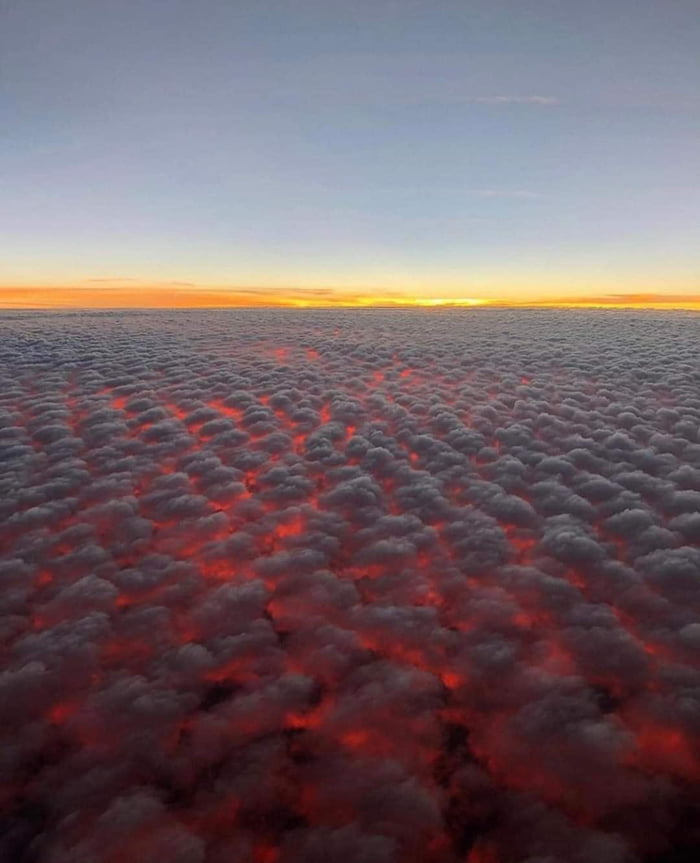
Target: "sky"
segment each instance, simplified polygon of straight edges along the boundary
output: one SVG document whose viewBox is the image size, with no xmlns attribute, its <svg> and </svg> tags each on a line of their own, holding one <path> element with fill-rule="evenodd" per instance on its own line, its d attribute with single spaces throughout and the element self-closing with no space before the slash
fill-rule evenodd
<svg viewBox="0 0 700 863">
<path fill-rule="evenodd" d="M 0 194 L 0 305 L 232 305 L 345 303 L 578 301 L 678 305 L 700 300 L 700 18 L 697 0 L 263 0 L 0 0 Z"/>
</svg>

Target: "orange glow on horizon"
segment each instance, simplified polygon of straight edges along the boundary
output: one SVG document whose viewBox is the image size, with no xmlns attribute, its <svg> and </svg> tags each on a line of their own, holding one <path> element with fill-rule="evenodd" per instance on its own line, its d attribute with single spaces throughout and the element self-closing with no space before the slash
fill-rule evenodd
<svg viewBox="0 0 700 863">
<path fill-rule="evenodd" d="M 546 297 L 534 295 L 493 297 L 450 296 L 436 297 L 396 292 L 320 289 L 257 287 L 200 287 L 186 283 L 118 283 L 113 285 L 51 286 L 0 286 L 0 309 L 46 309 L 65 310 L 83 308 L 99 309 L 132 308 L 152 309 L 219 308 L 369 308 L 404 307 L 430 309 L 443 308 L 578 308 L 700 310 L 700 294 L 624 293 Z"/>
</svg>

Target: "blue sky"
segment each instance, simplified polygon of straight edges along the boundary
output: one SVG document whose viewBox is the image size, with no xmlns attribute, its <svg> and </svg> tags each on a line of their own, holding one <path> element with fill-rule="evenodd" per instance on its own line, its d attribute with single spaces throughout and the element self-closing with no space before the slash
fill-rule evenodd
<svg viewBox="0 0 700 863">
<path fill-rule="evenodd" d="M 473 296 L 622 291 L 700 291 L 697 284 L 700 217 L 700 17 L 697 0 L 591 0 L 581 3 L 547 0 L 424 0 L 314 0 L 250 2 L 239 0 L 7 0 L 0 5 L 2 210 L 0 225 L 4 248 L 1 283 L 62 284 L 94 279 L 181 280 L 203 285 L 314 286 Z"/>
</svg>

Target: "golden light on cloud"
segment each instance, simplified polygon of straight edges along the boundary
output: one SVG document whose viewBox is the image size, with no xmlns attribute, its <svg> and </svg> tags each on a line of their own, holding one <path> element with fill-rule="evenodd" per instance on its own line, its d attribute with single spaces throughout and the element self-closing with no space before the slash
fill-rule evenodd
<svg viewBox="0 0 700 863">
<path fill-rule="evenodd" d="M 493 306 L 512 307 L 561 308 L 620 309 L 694 310 L 700 310 L 700 295 L 686 294 L 669 295 L 657 294 L 607 294 L 598 296 L 587 296 L 524 300 L 520 301 L 495 301 L 488 304 Z"/>
<path fill-rule="evenodd" d="M 136 280 L 95 279 L 75 285 L 53 286 L 36 285 L 0 286 L 0 309 L 150 308 L 241 308 L 245 307 L 302 308 L 342 307 L 346 308 L 407 307 L 430 309 L 445 308 L 623 308 L 700 310 L 700 294 L 622 293 L 543 297 L 536 294 L 498 297 L 450 296 L 430 296 L 397 291 L 336 289 L 328 287 L 288 288 L 258 286 L 240 287 L 202 286 L 187 282 L 140 282 Z"/>
<path fill-rule="evenodd" d="M 410 302 L 411 305 L 422 307 L 457 306 L 463 306 L 467 307 L 488 305 L 492 302 L 484 298 L 461 297 L 456 298 L 413 298 Z"/>
</svg>

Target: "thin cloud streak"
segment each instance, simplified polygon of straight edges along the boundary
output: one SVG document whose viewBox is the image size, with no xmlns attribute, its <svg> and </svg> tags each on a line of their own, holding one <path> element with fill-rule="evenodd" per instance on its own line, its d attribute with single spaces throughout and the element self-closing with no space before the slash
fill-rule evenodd
<svg viewBox="0 0 700 863">
<path fill-rule="evenodd" d="M 480 198 L 503 199 L 539 199 L 545 196 L 541 193 L 528 190 L 516 189 L 490 189 L 478 189 L 470 190 L 469 194 Z"/>
<path fill-rule="evenodd" d="M 526 96 L 498 95 L 491 96 L 481 96 L 474 98 L 474 102 L 478 104 L 499 105 L 539 105 L 543 106 L 560 104 L 561 102 L 558 98 L 549 96 L 534 95 Z"/>
</svg>

